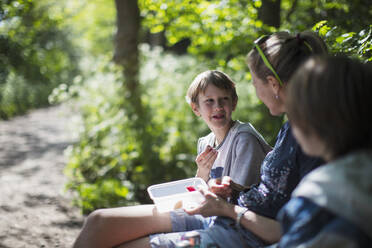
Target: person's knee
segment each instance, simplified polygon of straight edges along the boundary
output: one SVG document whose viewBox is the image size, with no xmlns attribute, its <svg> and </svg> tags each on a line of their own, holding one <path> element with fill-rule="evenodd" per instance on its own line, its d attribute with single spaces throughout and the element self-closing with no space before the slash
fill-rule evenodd
<svg viewBox="0 0 372 248">
<path fill-rule="evenodd" d="M 85 221 L 85 225 L 84 226 L 88 228 L 98 228 L 104 225 L 109 216 L 106 209 L 99 209 L 95 210 L 91 213 L 88 216 Z"/>
<path fill-rule="evenodd" d="M 92 244 L 98 243 L 99 236 L 100 232 L 100 230 L 104 229 L 105 218 L 107 217 L 106 211 L 103 209 L 98 209 L 89 214 L 85 220 L 84 223 L 83 227 L 80 233 L 74 243 L 73 248 L 88 247 Z"/>
</svg>

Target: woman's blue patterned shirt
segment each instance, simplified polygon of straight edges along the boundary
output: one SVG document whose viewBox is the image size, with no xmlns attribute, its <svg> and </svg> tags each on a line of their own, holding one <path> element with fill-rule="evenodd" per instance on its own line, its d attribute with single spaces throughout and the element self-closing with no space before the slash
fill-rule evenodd
<svg viewBox="0 0 372 248">
<path fill-rule="evenodd" d="M 277 137 L 277 140 L 273 150 L 266 155 L 261 168 L 261 180 L 260 184 L 252 186 L 249 190 L 240 193 L 238 200 L 238 205 L 246 207 L 260 215 L 275 219 L 278 212 L 289 200 L 294 189 L 305 175 L 310 171 L 323 163 L 322 159 L 307 156 L 302 151 L 299 145 L 292 134 L 290 125 L 287 121 L 281 129 Z"/>
</svg>

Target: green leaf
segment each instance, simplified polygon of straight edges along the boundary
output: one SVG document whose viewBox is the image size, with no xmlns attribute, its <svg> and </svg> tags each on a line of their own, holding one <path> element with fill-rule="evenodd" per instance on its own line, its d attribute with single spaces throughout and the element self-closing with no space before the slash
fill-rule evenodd
<svg viewBox="0 0 372 248">
<path fill-rule="evenodd" d="M 322 27 L 327 24 L 328 21 L 327 20 L 324 20 L 320 21 L 313 26 L 312 29 L 312 30 L 316 32 Z"/>
</svg>

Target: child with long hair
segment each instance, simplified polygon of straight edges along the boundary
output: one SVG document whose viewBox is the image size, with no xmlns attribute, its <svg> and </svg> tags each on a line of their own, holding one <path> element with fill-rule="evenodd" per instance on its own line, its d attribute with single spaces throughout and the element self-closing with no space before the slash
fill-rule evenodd
<svg viewBox="0 0 372 248">
<path fill-rule="evenodd" d="M 279 217 L 283 227 L 284 235 L 277 247 L 289 248 L 294 247 L 310 248 L 333 247 L 372 247 L 372 130 L 371 126 L 372 92 L 372 66 L 344 57 L 315 57 L 306 62 L 291 80 L 288 92 L 286 105 L 287 111 L 295 136 L 306 154 L 323 157 L 327 163 L 308 174 L 294 191 L 292 198 L 281 211 Z"/>
</svg>

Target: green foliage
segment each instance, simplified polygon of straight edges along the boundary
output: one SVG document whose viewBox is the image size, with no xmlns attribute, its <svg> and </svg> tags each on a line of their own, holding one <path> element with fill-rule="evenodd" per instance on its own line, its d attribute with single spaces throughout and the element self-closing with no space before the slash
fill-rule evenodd
<svg viewBox="0 0 372 248">
<path fill-rule="evenodd" d="M 48 104 L 48 97 L 54 86 L 52 85 L 47 85 L 37 84 L 30 86 L 29 82 L 27 82 L 23 76 L 17 76 L 14 72 L 10 72 L 7 76 L 7 78 L 4 84 L 0 85 L 0 91 L 2 96 L 1 100 L 0 111 L 0 118 L 7 118 L 20 113 L 25 113 L 29 108 L 34 107 L 44 106 Z"/>
<path fill-rule="evenodd" d="M 326 19 L 330 26 L 336 26 L 341 27 L 345 30 L 352 31 L 362 30 L 370 25 L 372 18 L 372 9 L 370 8 L 371 2 L 370 0 L 339 0 L 335 1 L 325 0 L 318 0 L 314 1 L 306 0 L 299 1 L 291 0 L 282 0 L 282 28 L 286 28 L 292 30 L 301 30 L 310 29 L 314 24 Z"/>
<path fill-rule="evenodd" d="M 88 56 L 100 56 L 110 54 L 113 52 L 114 48 L 113 36 L 116 29 L 116 19 L 115 3 L 114 1 L 100 0 L 67 0 L 65 1 L 67 16 L 68 18 L 63 21 L 64 26 L 73 27 L 71 31 L 70 31 L 74 41 L 74 46 L 80 47 Z"/>
<path fill-rule="evenodd" d="M 158 50 L 150 51 L 147 47 L 143 47 L 143 64 L 140 77 L 142 86 L 145 92 L 142 100 L 152 118 L 139 120 L 145 122 L 145 133 L 140 132 L 133 126 L 128 117 L 125 93 L 121 87 L 122 76 L 118 69 L 106 59 L 102 58 L 97 66 L 89 64 L 89 71 L 90 77 L 84 83 L 78 78 L 70 88 L 61 87 L 55 90 L 50 100 L 61 100 L 73 99 L 73 105 L 82 112 L 82 120 L 78 125 L 79 135 L 79 142 L 68 150 L 70 159 L 66 171 L 70 179 L 68 187 L 78 193 L 76 202 L 82 209 L 86 213 L 98 207 L 119 206 L 139 202 L 149 202 L 145 189 L 151 184 L 188 177 L 195 173 L 194 157 L 197 137 L 203 129 L 207 133 L 207 128 L 194 117 L 184 98 L 187 87 L 195 75 L 204 67 L 188 56 L 178 58 L 168 55 L 164 55 Z"/>
<path fill-rule="evenodd" d="M 0 118 L 8 118 L 17 114 L 23 113 L 30 108 L 48 105 L 48 96 L 53 88 L 57 86 L 60 82 L 68 83 L 77 72 L 77 59 L 74 51 L 68 39 L 67 30 L 62 28 L 63 16 L 50 16 L 50 12 L 47 11 L 48 7 L 43 1 L 36 2 L 32 1 L 12 0 L 2 2 L 0 9 L 1 23 L 0 30 Z"/>
<path fill-rule="evenodd" d="M 243 1 L 239 0 L 223 1 L 216 0 L 208 1 L 187 1 L 181 0 L 175 1 L 157 0 L 159 1 L 143 0 L 139 0 L 144 26 L 149 28 L 151 32 L 155 33 L 165 30 L 168 41 L 171 45 L 185 38 L 191 38 L 191 44 L 188 51 L 192 54 L 205 56 L 212 59 L 224 67 L 231 59 L 236 58 L 246 54 L 251 49 L 250 42 L 258 37 L 260 33 L 274 31 L 276 30 L 270 27 L 265 27 L 261 21 L 257 19 L 257 9 L 260 5 L 260 1 Z"/>
<path fill-rule="evenodd" d="M 334 54 L 342 53 L 352 57 L 356 57 L 361 59 L 366 62 L 368 61 L 372 61 L 372 24 L 358 32 L 348 32 L 343 28 L 337 26 L 329 27 L 327 21 L 322 21 L 313 26 L 313 30 L 318 32 L 327 42 L 330 48 L 330 52 Z"/>
</svg>

